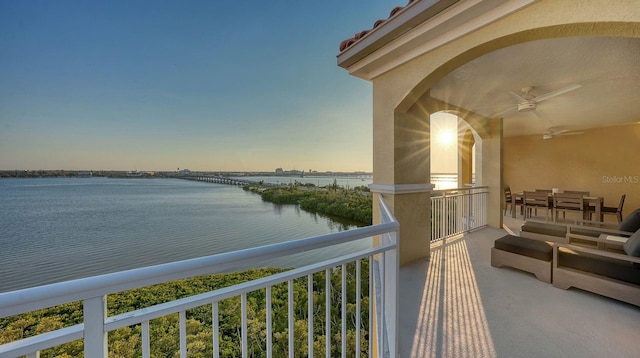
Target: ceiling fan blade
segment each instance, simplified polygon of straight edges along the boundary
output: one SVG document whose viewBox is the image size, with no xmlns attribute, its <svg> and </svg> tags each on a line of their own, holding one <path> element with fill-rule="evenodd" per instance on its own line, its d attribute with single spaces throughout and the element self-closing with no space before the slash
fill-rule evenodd
<svg viewBox="0 0 640 358">
<path fill-rule="evenodd" d="M 475 111 L 478 110 L 488 110 L 492 109 L 495 110 L 504 108 L 508 107 L 512 107 L 518 105 L 515 103 L 511 103 L 507 104 L 502 104 L 486 106 L 472 107 L 470 108 Z"/>
<path fill-rule="evenodd" d="M 567 86 L 563 88 L 537 96 L 531 100 L 535 102 L 536 103 L 538 103 L 553 97 L 572 91 L 577 89 L 581 87 L 581 85 L 577 84 L 572 84 L 574 85 Z"/>
<path fill-rule="evenodd" d="M 520 102 L 525 102 L 529 100 L 516 93 L 512 91 L 508 91 L 508 93 L 518 100 Z"/>
<path fill-rule="evenodd" d="M 571 135 L 577 135 L 585 133 L 583 132 L 565 132 L 561 133 L 556 133 L 556 135 L 566 136 Z"/>
<path fill-rule="evenodd" d="M 489 118 L 495 118 L 512 111 L 517 109 L 517 107 L 515 106 L 511 106 L 510 108 L 500 111 L 491 115 Z"/>
</svg>

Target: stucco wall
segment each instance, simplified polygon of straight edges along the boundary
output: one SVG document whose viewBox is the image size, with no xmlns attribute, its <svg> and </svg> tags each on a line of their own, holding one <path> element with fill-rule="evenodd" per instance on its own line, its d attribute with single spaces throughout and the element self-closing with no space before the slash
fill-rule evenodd
<svg viewBox="0 0 640 358">
<path fill-rule="evenodd" d="M 640 161 L 637 157 L 640 153 L 640 124 L 629 125 L 608 127 L 589 130 L 580 135 L 566 136 L 543 140 L 539 135 L 504 138 L 503 145 L 504 183 L 510 186 L 514 192 L 539 188 L 558 188 L 562 190 L 583 190 L 590 191 L 592 195 L 604 197 L 606 206 L 617 206 L 621 194 L 627 194 L 623 211 L 625 215 L 640 207 Z M 613 218 L 607 215 L 606 219 L 610 220 Z"/>
<path fill-rule="evenodd" d="M 374 183 L 382 185 L 417 185 L 426 183 L 429 177 L 430 153 L 429 115 L 443 109 L 429 95 L 430 89 L 446 74 L 472 60 L 493 51 L 516 44 L 539 39 L 574 36 L 609 36 L 640 37 L 640 8 L 635 0 L 622 0 L 614 2 L 604 0 L 576 1 L 541 0 L 459 38 L 454 38 L 405 62 L 373 62 L 372 67 L 381 66 L 384 70 L 369 79 L 373 82 L 373 159 Z M 615 205 L 623 192 L 629 196 L 627 207 L 640 207 L 638 195 L 640 184 L 622 183 L 603 183 L 603 176 L 640 177 L 638 169 L 625 169 L 633 165 L 638 148 L 639 126 L 633 128 L 634 134 L 625 132 L 622 138 L 618 134 L 624 132 L 619 127 L 614 134 L 586 133 L 582 136 L 561 138 L 543 142 L 537 137 L 507 140 L 511 147 L 504 147 L 501 140 L 502 119 L 478 119 L 475 128 L 482 140 L 482 147 L 477 157 L 480 168 L 476 173 L 477 183 L 489 186 L 490 197 L 488 208 L 489 226 L 501 227 L 502 213 L 500 209 L 503 183 L 510 184 L 514 190 L 545 187 L 556 187 L 564 189 L 589 189 L 593 194 L 604 196 L 608 205 Z M 389 195 L 388 202 L 401 225 L 400 242 L 400 263 L 428 256 L 428 245 L 425 254 L 414 249 L 426 243 L 430 234 L 422 228 L 430 223 L 428 205 L 422 207 L 426 193 Z M 617 159 L 613 160 L 618 165 L 611 166 L 608 151 L 597 145 L 603 142 L 603 138 L 609 138 L 606 142 L 616 146 Z M 631 150 L 622 151 L 627 146 L 619 142 L 633 142 Z M 473 116 L 464 113 L 464 120 L 473 121 Z M 397 41 L 404 41 L 406 37 L 401 36 Z M 505 166 L 502 176 L 500 164 Z"/>
</svg>

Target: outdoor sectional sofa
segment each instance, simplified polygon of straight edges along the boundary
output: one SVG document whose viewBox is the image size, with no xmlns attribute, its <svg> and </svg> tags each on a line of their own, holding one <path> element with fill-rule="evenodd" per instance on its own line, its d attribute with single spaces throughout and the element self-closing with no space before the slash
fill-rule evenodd
<svg viewBox="0 0 640 358">
<path fill-rule="evenodd" d="M 551 281 L 554 286 L 563 289 L 573 287 L 605 296 L 635 305 L 640 307 L 640 209 L 637 209 L 627 217 L 614 230 L 601 228 L 572 225 L 561 225 L 529 222 L 524 224 L 521 229 L 521 236 L 530 239 L 545 241 L 553 245 L 553 249 Z M 627 237 L 626 241 L 612 245 L 602 234 Z M 522 269 L 516 265 L 511 266 Z"/>
<path fill-rule="evenodd" d="M 623 251 L 619 252 L 597 249 L 574 245 L 556 243 L 553 247 L 553 261 L 552 282 L 555 287 L 566 289 L 573 287 L 612 298 L 635 305 L 640 307 L 640 228 L 623 243 Z"/>
<path fill-rule="evenodd" d="M 614 228 L 608 227 L 603 223 L 597 223 L 601 226 L 592 226 L 573 224 L 553 224 L 544 222 L 532 221 L 527 221 L 521 226 L 519 236 L 539 240 L 560 243 L 572 243 L 594 245 L 599 242 L 595 239 L 604 234 L 623 237 L 629 237 L 640 228 L 640 208 L 634 211 L 630 214 Z M 585 221 L 577 221 L 589 224 L 595 222 Z M 600 247 L 604 243 L 600 242 Z"/>
</svg>

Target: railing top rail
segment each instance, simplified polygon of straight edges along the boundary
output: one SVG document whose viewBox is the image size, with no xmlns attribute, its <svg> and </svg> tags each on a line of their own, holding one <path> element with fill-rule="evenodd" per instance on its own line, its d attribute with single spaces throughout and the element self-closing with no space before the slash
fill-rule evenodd
<svg viewBox="0 0 640 358">
<path fill-rule="evenodd" d="M 140 268 L 73 280 L 3 293 L 0 293 L 0 317 L 4 317 L 62 304 L 110 294 L 136 288 L 174 280 L 206 274 L 218 273 L 252 264 L 287 255 L 371 237 L 397 230 L 398 222 L 391 222 L 308 238 L 197 258 Z"/>
<path fill-rule="evenodd" d="M 474 187 L 452 188 L 451 189 L 437 190 L 432 191 L 432 196 L 438 196 L 465 195 L 472 194 L 475 192 L 485 192 L 490 188 L 487 186 L 476 186 Z"/>
</svg>

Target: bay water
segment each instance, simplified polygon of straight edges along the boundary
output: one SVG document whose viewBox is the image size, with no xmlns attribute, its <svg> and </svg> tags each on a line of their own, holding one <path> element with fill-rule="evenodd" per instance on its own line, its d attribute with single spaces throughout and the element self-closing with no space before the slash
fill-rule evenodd
<svg viewBox="0 0 640 358">
<path fill-rule="evenodd" d="M 171 179 L 56 178 L 0 179 L 0 292 L 4 292 L 56 282 L 170 262 L 309 237 L 356 228 L 357 224 L 306 212 L 293 205 L 277 205 L 262 201 L 260 196 L 235 186 Z M 285 267 L 302 265 L 311 261 L 318 252 L 309 252 L 272 261 L 268 265 Z M 323 257 L 334 257 L 347 252 L 354 252 L 371 244 L 367 239 L 322 251 Z"/>
</svg>

